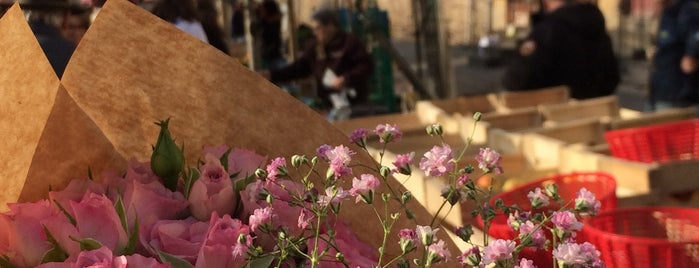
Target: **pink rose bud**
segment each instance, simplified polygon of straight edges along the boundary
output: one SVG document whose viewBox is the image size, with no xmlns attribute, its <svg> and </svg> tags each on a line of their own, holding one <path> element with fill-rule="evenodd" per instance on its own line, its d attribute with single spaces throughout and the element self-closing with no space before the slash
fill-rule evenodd
<svg viewBox="0 0 699 268">
<path fill-rule="evenodd" d="M 219 159 L 210 154 L 205 157 L 206 163 L 201 168 L 201 176 L 192 186 L 189 197 L 190 207 L 193 216 L 199 220 L 204 221 L 208 221 L 212 212 L 216 212 L 221 215 L 232 213 L 236 206 L 236 193 L 229 175 L 225 170 Z"/>
</svg>

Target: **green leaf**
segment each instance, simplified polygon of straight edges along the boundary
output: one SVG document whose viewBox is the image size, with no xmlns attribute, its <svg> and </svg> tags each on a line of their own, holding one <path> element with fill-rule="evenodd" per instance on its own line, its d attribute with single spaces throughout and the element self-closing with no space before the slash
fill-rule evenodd
<svg viewBox="0 0 699 268">
<path fill-rule="evenodd" d="M 138 242 L 139 227 L 139 223 L 138 216 L 136 216 L 134 222 L 134 226 L 130 233 L 129 232 L 129 237 L 127 245 L 124 251 L 125 256 L 126 255 L 131 255 L 135 253 Z"/>
<path fill-rule="evenodd" d="M 235 181 L 234 186 L 235 186 L 234 190 L 238 192 L 244 190 L 248 184 L 249 184 L 255 181 L 256 178 L 254 174 L 242 179 L 238 179 L 240 180 Z"/>
<path fill-rule="evenodd" d="M 121 195 L 122 194 L 117 194 L 117 199 L 114 205 L 116 211 L 119 217 L 122 226 L 124 230 L 128 233 L 128 228 L 127 223 L 126 212 Z"/>
<path fill-rule="evenodd" d="M 275 257 L 272 255 L 268 255 L 260 258 L 254 259 L 250 262 L 250 268 L 264 268 L 271 267 L 272 262 L 273 262 Z"/>
<path fill-rule="evenodd" d="M 91 238 L 78 239 L 73 237 L 69 237 L 73 240 L 79 243 L 81 251 L 92 250 L 98 249 L 102 247 L 101 243 Z"/>
<path fill-rule="evenodd" d="M 54 237 L 48 230 L 44 225 L 43 227 L 44 231 L 47 237 L 47 241 L 52 244 L 52 248 L 44 253 L 41 263 L 54 262 L 64 262 L 68 258 L 68 254 L 63 250 Z"/>
<path fill-rule="evenodd" d="M 8 256 L 3 255 L 1 256 L 0 257 L 0 267 L 3 268 L 18 268 L 18 267 L 11 263 Z"/>
<path fill-rule="evenodd" d="M 74 217 L 71 216 L 68 212 L 59 202 L 54 199 L 54 202 L 62 213 L 67 217 L 69 221 L 73 226 L 77 226 L 77 222 Z"/>
<path fill-rule="evenodd" d="M 226 152 L 222 155 L 220 159 L 221 163 L 226 171 L 228 170 L 228 158 L 232 149 L 233 148 L 228 148 Z"/>
<path fill-rule="evenodd" d="M 169 263 L 171 268 L 195 268 L 192 264 L 187 261 L 170 254 L 161 251 L 154 248 L 152 249 L 157 252 L 161 262 L 165 263 Z"/>
<path fill-rule="evenodd" d="M 200 175 L 201 175 L 199 169 L 195 167 L 189 167 L 189 168 L 185 175 L 184 180 L 184 194 L 186 198 L 188 198 L 191 190 L 191 188 L 196 180 L 199 179 Z"/>
</svg>

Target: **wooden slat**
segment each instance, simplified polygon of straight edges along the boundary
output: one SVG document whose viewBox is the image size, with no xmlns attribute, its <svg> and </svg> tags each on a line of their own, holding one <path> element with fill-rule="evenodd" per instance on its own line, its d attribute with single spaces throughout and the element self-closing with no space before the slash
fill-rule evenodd
<svg viewBox="0 0 699 268">
<path fill-rule="evenodd" d="M 539 109 L 547 122 L 562 122 L 590 118 L 601 118 L 605 117 L 612 118 L 619 118 L 619 107 L 618 98 L 615 96 L 606 96 L 608 97 L 603 97 L 577 101 L 573 101 L 565 103 L 549 104 L 544 104 L 539 106 Z"/>
<path fill-rule="evenodd" d="M 498 97 L 501 107 L 508 109 L 514 109 L 518 108 L 531 107 L 544 104 L 559 103 L 567 102 L 570 98 L 569 89 L 567 86 L 557 86 L 553 87 L 527 91 L 511 91 L 501 92 Z"/>
<path fill-rule="evenodd" d="M 642 113 L 639 117 L 627 119 L 619 118 L 611 120 L 609 124 L 609 129 L 612 130 L 627 128 L 646 126 L 648 125 L 665 123 L 693 118 L 697 117 L 697 107 L 691 107 L 689 108 L 681 108 L 662 110 L 651 113 Z"/>
</svg>

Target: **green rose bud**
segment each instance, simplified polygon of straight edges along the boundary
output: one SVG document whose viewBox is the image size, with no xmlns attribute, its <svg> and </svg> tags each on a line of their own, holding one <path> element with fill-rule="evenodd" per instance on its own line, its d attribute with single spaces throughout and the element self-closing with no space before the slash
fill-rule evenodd
<svg viewBox="0 0 699 268">
<path fill-rule="evenodd" d="M 179 175 L 182 171 L 184 167 L 184 156 L 182 150 L 174 142 L 168 129 L 169 117 L 168 119 L 155 123 L 161 127 L 156 145 L 151 156 L 151 170 L 164 181 L 164 186 L 173 191 L 175 191 L 178 183 Z"/>
</svg>

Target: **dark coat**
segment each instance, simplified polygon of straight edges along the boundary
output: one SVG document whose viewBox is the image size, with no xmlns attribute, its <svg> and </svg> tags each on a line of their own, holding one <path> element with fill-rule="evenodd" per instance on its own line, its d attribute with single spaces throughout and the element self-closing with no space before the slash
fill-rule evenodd
<svg viewBox="0 0 699 268">
<path fill-rule="evenodd" d="M 357 94 L 349 99 L 352 105 L 365 103 L 369 101 L 370 89 L 369 81 L 373 70 L 373 62 L 364 45 L 358 38 L 353 35 L 342 32 L 338 32 L 323 48 L 318 48 L 318 44 L 314 41 L 301 55 L 296 61 L 282 68 L 270 70 L 270 77 L 272 82 L 284 82 L 296 79 L 307 77 L 312 75 L 315 79 L 318 87 L 318 95 L 326 106 L 331 106 L 328 95 L 333 90 L 324 88 L 321 81 L 325 71 L 329 67 L 336 75 L 345 77 L 346 87 L 350 88 L 354 88 Z"/>
<path fill-rule="evenodd" d="M 38 21 L 30 21 L 29 24 L 48 60 L 59 78 L 61 78 L 75 48 L 74 44 L 62 36 L 59 29 Z"/>
<path fill-rule="evenodd" d="M 606 30 L 604 18 L 598 7 L 592 4 L 574 4 L 562 7 L 544 16 L 542 20 L 534 26 L 529 38 L 535 42 L 536 46 L 534 53 L 528 56 L 520 56 L 506 71 L 503 81 L 504 87 L 509 90 L 529 90 L 561 85 L 568 85 L 571 89 L 571 97 L 578 99 L 585 99 L 609 95 L 613 93 L 620 80 L 618 64 L 613 51 L 611 40 Z"/>
<path fill-rule="evenodd" d="M 680 68 L 680 60 L 685 54 L 698 58 L 699 54 L 696 35 L 699 31 L 699 3 L 694 0 L 678 0 L 663 9 L 659 24 L 656 46 L 656 52 L 653 59 L 650 79 L 651 91 L 650 101 L 663 101 L 679 106 L 688 106 L 699 102 L 699 85 L 696 72 L 692 74 L 684 74 Z"/>
</svg>

